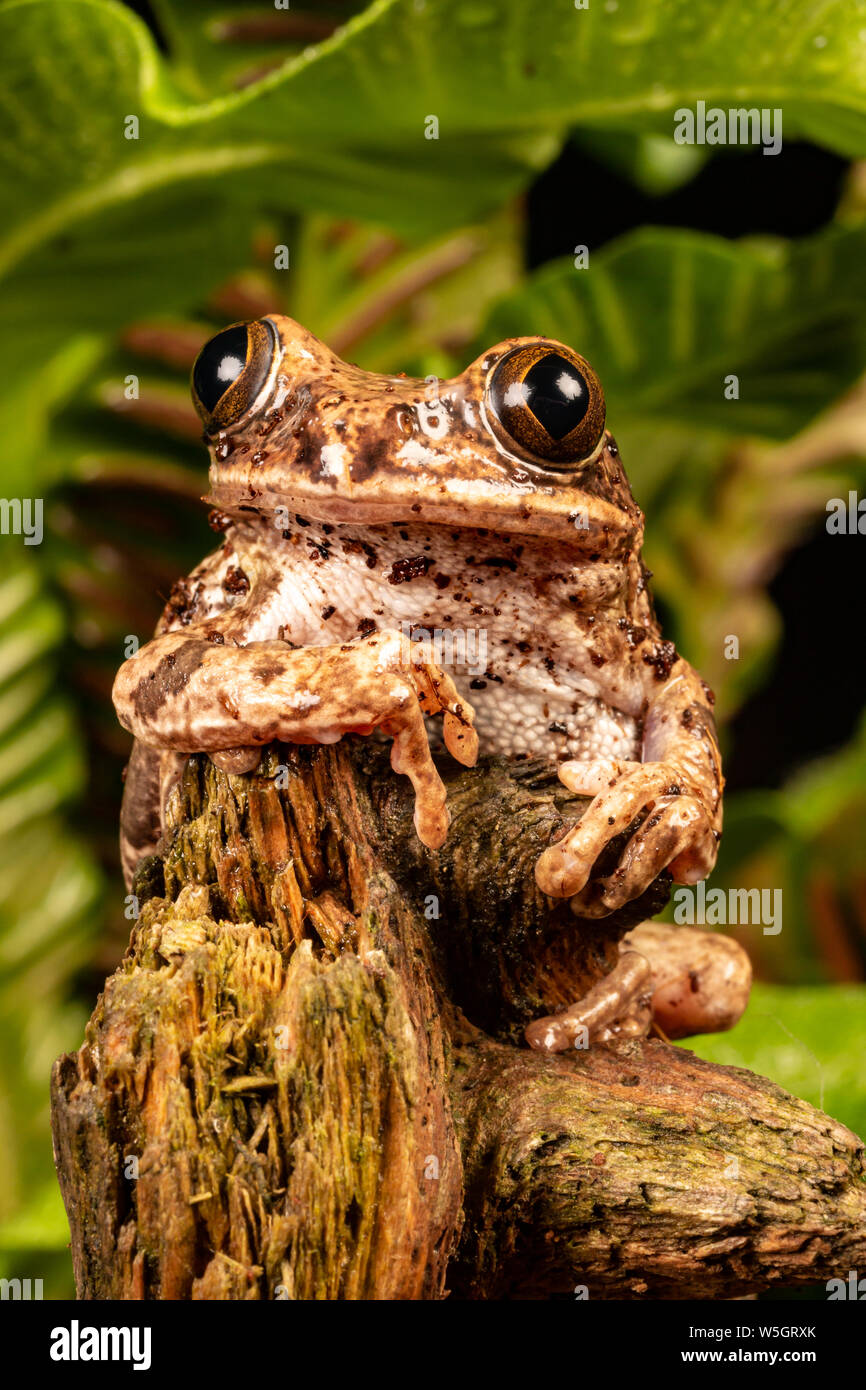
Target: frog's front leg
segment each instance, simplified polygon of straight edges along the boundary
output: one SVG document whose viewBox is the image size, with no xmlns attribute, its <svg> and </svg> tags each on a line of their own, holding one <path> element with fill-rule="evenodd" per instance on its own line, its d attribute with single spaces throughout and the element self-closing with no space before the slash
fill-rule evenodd
<svg viewBox="0 0 866 1390">
<path fill-rule="evenodd" d="M 541 890 L 553 897 L 570 897 L 572 910 L 581 917 L 603 917 L 640 896 L 665 869 L 677 883 L 694 883 L 707 876 L 714 866 L 721 832 L 723 780 L 715 727 L 704 684 L 688 664 L 679 659 L 660 688 L 650 692 L 643 731 L 643 762 L 566 762 L 559 769 L 561 780 L 570 790 L 593 798 L 578 826 L 540 856 L 535 872 Z M 650 929 L 639 942 L 631 941 L 614 970 L 565 1014 L 536 1021 L 526 1032 L 531 1047 L 561 1052 L 585 1032 L 590 1040 L 646 1031 L 653 1017 L 673 1036 L 731 1026 L 722 1020 L 739 1016 L 749 995 L 737 986 L 731 1008 L 723 1001 L 718 1012 L 703 1006 L 690 987 L 688 999 L 682 981 L 699 977 L 683 964 L 682 948 L 678 948 L 677 965 L 671 976 L 668 936 L 661 951 Z M 715 951 L 718 958 L 700 988 L 701 1001 L 712 993 L 718 967 L 723 977 L 734 952 L 738 956 L 735 973 L 741 983 L 749 964 L 740 948 L 727 941 Z M 594 864 L 609 842 L 637 821 L 637 827 L 627 842 L 615 869 L 604 878 L 590 879 Z M 667 987 L 677 996 L 676 1007 L 663 1005 Z M 679 1012 L 681 1025 L 671 1024 Z"/>
<path fill-rule="evenodd" d="M 573 792 L 594 798 L 580 822 L 567 836 L 540 855 L 535 876 L 542 891 L 553 897 L 569 897 L 576 915 L 601 917 L 638 898 L 665 869 L 677 883 L 694 883 L 706 877 L 714 865 L 721 831 L 723 779 L 714 723 L 703 683 L 688 664 L 679 658 L 664 685 L 651 694 L 645 718 L 641 762 L 602 761 L 566 762 L 559 767 L 560 780 Z M 624 849 L 617 867 L 606 877 L 590 881 L 592 870 L 605 845 L 643 816 Z"/>
<path fill-rule="evenodd" d="M 207 752 L 235 771 L 251 765 L 248 751 L 275 740 L 304 744 L 331 744 L 349 733 L 369 734 L 377 727 L 392 738 L 391 765 L 411 779 L 416 794 L 415 827 L 422 842 L 433 849 L 443 844 L 448 824 L 444 788 L 429 751 L 424 716 L 443 712 L 445 745 L 459 762 L 472 766 L 478 753 L 472 707 L 458 693 L 451 679 L 405 636 L 395 631 L 383 631 L 349 643 L 299 649 L 282 640 L 253 641 L 245 645 L 227 640 L 224 628 L 237 630 L 237 610 L 222 623 L 220 616 L 197 627 L 160 634 L 120 668 L 112 694 L 119 720 L 146 747 L 183 753 Z"/>
</svg>

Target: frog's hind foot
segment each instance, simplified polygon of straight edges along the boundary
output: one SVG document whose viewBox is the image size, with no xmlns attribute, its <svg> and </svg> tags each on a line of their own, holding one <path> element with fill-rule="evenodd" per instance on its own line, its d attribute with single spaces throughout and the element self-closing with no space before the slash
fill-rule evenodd
<svg viewBox="0 0 866 1390">
<path fill-rule="evenodd" d="M 535 1020 L 525 1031 L 526 1042 L 536 1050 L 553 1053 L 586 1048 L 593 1042 L 605 1042 L 615 1037 L 644 1036 L 649 1029 L 652 1017 L 650 1007 L 652 970 L 649 963 L 642 954 L 632 950 L 623 953 L 610 973 L 595 983 L 583 998 L 565 1012 Z"/>
<path fill-rule="evenodd" d="M 751 963 L 743 947 L 732 938 L 701 928 L 672 925 L 664 922 L 644 922 L 630 931 L 623 940 L 622 950 L 638 950 L 649 962 L 652 972 L 652 1019 L 666 1037 L 673 1039 L 728 1030 L 738 1022 L 748 1003 L 752 977 Z"/>
<path fill-rule="evenodd" d="M 733 939 L 706 930 L 646 921 L 630 931 L 622 941 L 620 958 L 611 972 L 596 983 L 580 1001 L 562 1013 L 537 1020 L 526 1028 L 525 1037 L 530 1046 L 540 1051 L 559 1052 L 620 1038 L 645 1036 L 653 1026 L 666 1041 L 730 1029 L 740 1019 L 748 1002 L 752 976 L 750 961 L 742 947 Z"/>
</svg>

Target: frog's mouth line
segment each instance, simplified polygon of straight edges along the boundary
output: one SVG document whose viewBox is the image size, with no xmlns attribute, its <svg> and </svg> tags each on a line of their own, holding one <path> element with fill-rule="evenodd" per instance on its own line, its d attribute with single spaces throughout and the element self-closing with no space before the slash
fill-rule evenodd
<svg viewBox="0 0 866 1390">
<path fill-rule="evenodd" d="M 325 523 L 376 525 L 423 523 L 447 526 L 487 528 L 492 531 L 568 541 L 576 550 L 613 556 L 627 552 L 643 519 L 637 508 L 629 512 L 592 493 L 569 489 L 565 496 L 553 487 L 541 491 L 492 494 L 488 500 L 467 502 L 466 496 L 428 497 L 419 494 L 416 502 L 407 501 L 404 478 L 399 487 L 389 488 L 387 478 L 374 492 L 367 486 L 363 496 L 348 497 L 315 489 L 273 490 L 266 487 L 252 492 L 246 483 L 215 482 L 204 503 L 238 519 L 273 516 L 278 523 L 280 509 Z"/>
</svg>

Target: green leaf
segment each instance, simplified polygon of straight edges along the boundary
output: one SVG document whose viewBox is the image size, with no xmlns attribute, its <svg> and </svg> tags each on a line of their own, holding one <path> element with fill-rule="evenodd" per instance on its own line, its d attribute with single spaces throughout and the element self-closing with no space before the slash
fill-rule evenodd
<svg viewBox="0 0 866 1390">
<path fill-rule="evenodd" d="M 724 827 L 718 863 L 709 886 L 726 891 L 733 887 L 781 892 L 783 931 L 766 937 L 758 928 L 742 931 L 743 942 L 762 976 L 797 983 L 821 978 L 858 979 L 864 974 L 863 824 L 866 817 L 866 717 L 849 745 L 796 771 L 781 789 L 727 795 Z"/>
<path fill-rule="evenodd" d="M 0 1224 L 0 1253 L 22 1250 L 38 1251 L 63 1249 L 69 1241 L 69 1227 L 60 1192 L 55 1179 L 34 1193 L 27 1204 L 13 1216 Z"/>
<path fill-rule="evenodd" d="M 194 104 L 182 95 L 144 24 L 126 9 L 104 0 L 15 0 L 0 10 L 0 52 L 4 54 L 0 100 L 10 132 L 0 154 L 0 192 L 11 211 L 0 242 L 0 270 L 7 270 L 41 244 L 77 223 L 113 208 L 139 206 L 173 186 L 225 195 L 227 178 L 231 178 L 231 199 L 252 191 L 260 205 L 283 209 L 313 207 L 413 228 L 451 225 L 498 202 L 554 154 L 558 141 L 546 129 L 478 130 L 477 119 L 437 140 L 425 139 L 425 120 L 436 97 L 446 98 L 454 76 L 437 60 L 428 72 L 436 47 L 419 47 L 420 32 L 439 21 L 395 0 L 381 0 L 318 49 L 300 54 L 277 72 L 242 90 Z M 411 93 L 411 112 L 393 106 Z M 129 127 L 129 116 L 139 120 L 137 133 Z"/>
<path fill-rule="evenodd" d="M 298 0 L 282 6 L 248 0 L 242 5 L 224 0 L 151 0 L 153 10 L 171 56 L 172 73 L 189 97 L 206 101 L 219 92 L 234 92 L 261 78 L 263 74 L 333 35 L 346 21 L 366 9 L 366 0 Z"/>
<path fill-rule="evenodd" d="M 866 998 L 866 986 L 834 986 L 803 988 L 755 985 L 746 1014 L 731 1032 L 686 1040 L 684 1046 L 706 1060 L 725 1065 L 744 1067 L 768 1078 L 837 1119 L 861 1136 L 866 1134 L 866 1080 L 862 1065 L 862 1046 Z"/>
<path fill-rule="evenodd" d="M 316 209 L 417 230 L 467 222 L 502 200 L 554 156 L 567 130 L 576 126 L 673 137 L 674 112 L 701 99 L 727 106 L 784 107 L 786 127 L 854 155 L 866 152 L 866 46 L 856 8 L 834 0 L 816 10 L 811 0 L 788 0 L 784 15 L 785 53 L 779 56 L 779 10 L 746 11 L 734 0 L 621 0 L 614 10 L 596 4 L 580 11 L 568 0 L 528 8 L 522 0 L 376 0 L 323 42 L 302 49 L 259 80 L 232 92 L 205 81 L 204 100 L 192 101 L 183 89 L 198 70 L 182 40 L 176 69 L 159 54 L 148 30 L 131 12 L 106 0 L 12 0 L 0 9 L 1 101 L 9 131 L 0 156 L 0 191 L 9 210 L 0 244 L 0 268 L 7 269 L 48 239 L 102 210 L 140 205 L 171 185 L 219 191 L 231 177 L 233 198 L 242 187 L 273 208 Z M 178 8 L 163 6 L 170 41 L 191 31 L 171 21 Z M 124 138 L 128 116 L 139 117 L 139 139 Z M 431 116 L 438 120 L 438 139 L 425 138 Z"/>
<path fill-rule="evenodd" d="M 18 554 L 10 547 L 21 543 L 14 537 L 7 540 L 0 569 L 0 1048 L 5 1062 L 0 1077 L 0 1250 L 62 1249 L 67 1240 L 56 1198 L 47 1123 L 47 1079 L 55 1056 L 80 1042 L 84 1010 L 69 1003 L 72 979 L 88 959 L 99 907 L 101 880 L 90 853 L 64 824 L 63 812 L 83 793 L 84 770 L 79 739 L 66 701 L 55 689 L 64 615 L 43 587 L 36 555 L 22 546 Z M 4 1272 L 17 1273 L 20 1260 L 0 1261 Z"/>
<path fill-rule="evenodd" d="M 702 99 L 709 105 L 783 107 L 787 134 L 800 133 L 853 154 L 863 153 L 866 112 L 866 52 L 858 7 L 832 0 L 818 8 L 808 0 L 787 0 L 785 7 L 746 8 L 728 0 L 621 0 L 614 6 L 592 4 L 578 10 L 572 0 L 549 0 L 544 6 L 527 6 L 520 0 L 377 0 L 327 42 L 306 51 L 288 69 L 294 89 L 290 97 L 312 96 L 315 110 L 326 103 L 325 128 L 338 137 L 345 133 L 344 102 L 356 100 L 358 140 L 388 141 L 390 132 L 415 132 L 427 112 L 438 112 L 442 124 L 461 131 L 514 132 L 574 124 L 671 133 L 674 110 Z M 368 78 L 374 70 L 379 80 L 374 91 Z M 177 2 L 161 11 L 182 9 Z"/>
<path fill-rule="evenodd" d="M 439 366 L 429 366 L 430 353 L 440 353 L 442 372 L 449 375 L 465 365 L 473 340 L 492 302 L 512 286 L 520 273 L 520 224 L 511 209 L 481 224 L 409 244 L 365 226 L 312 217 L 303 220 L 298 239 L 297 273 L 289 275 L 286 311 L 326 341 L 335 351 L 372 371 L 439 371 Z"/>
<path fill-rule="evenodd" d="M 750 241 L 737 243 L 684 230 L 641 229 L 591 255 L 591 269 L 577 270 L 570 259 L 549 263 L 496 305 L 478 341 L 479 348 L 511 335 L 544 334 L 569 342 L 590 360 L 604 382 L 609 421 L 619 436 L 637 425 L 688 426 L 699 431 L 786 438 L 842 393 L 866 366 L 866 231 L 861 226 L 831 229 L 804 242 Z M 738 377 L 739 399 L 725 398 L 726 378 Z"/>
<path fill-rule="evenodd" d="M 647 194 L 658 196 L 671 192 L 693 178 L 709 159 L 712 150 L 705 146 L 675 144 L 669 136 L 638 133 L 618 129 L 600 130 L 574 131 L 574 143 L 628 178 Z"/>
</svg>

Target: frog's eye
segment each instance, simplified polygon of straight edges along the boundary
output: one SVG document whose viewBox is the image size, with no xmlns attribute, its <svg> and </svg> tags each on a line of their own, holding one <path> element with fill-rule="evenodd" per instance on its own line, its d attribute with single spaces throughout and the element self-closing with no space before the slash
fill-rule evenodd
<svg viewBox="0 0 866 1390">
<path fill-rule="evenodd" d="M 233 325 L 223 330 L 205 344 L 195 361 L 192 372 L 192 393 L 194 404 L 207 430 L 211 432 L 234 424 L 247 412 L 266 382 L 273 360 L 276 343 L 276 334 L 268 319 Z"/>
<path fill-rule="evenodd" d="M 488 386 L 489 402 L 503 431 L 525 451 L 544 461 L 561 467 L 574 466 L 586 461 L 596 452 L 604 434 L 605 420 L 604 396 L 599 380 L 585 359 L 568 349 L 543 342 L 513 349 L 503 357 L 495 367 Z"/>
</svg>

